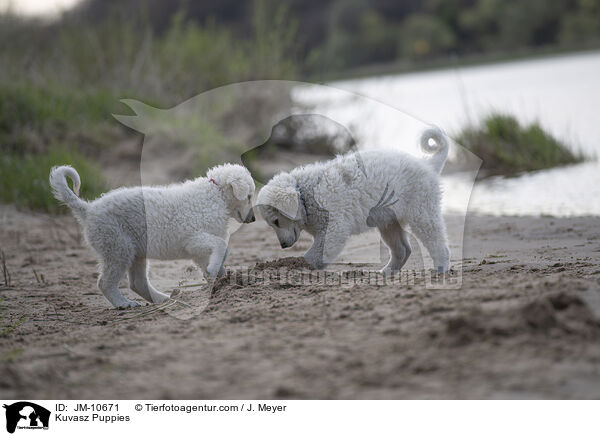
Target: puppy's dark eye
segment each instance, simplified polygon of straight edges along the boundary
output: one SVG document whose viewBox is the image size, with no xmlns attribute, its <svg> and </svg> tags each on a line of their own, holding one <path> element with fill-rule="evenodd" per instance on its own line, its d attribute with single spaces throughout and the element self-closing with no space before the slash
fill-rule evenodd
<svg viewBox="0 0 600 436">
<path fill-rule="evenodd" d="M 251 200 L 251 194 L 248 195 L 248 200 Z"/>
<path fill-rule="evenodd" d="M 279 223 L 278 219 L 275 219 L 273 222 L 274 226 L 279 227 Z"/>
</svg>

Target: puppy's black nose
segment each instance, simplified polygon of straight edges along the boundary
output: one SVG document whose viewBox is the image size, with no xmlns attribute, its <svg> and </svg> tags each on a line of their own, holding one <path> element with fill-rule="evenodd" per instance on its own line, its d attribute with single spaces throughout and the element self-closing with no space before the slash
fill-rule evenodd
<svg viewBox="0 0 600 436">
<path fill-rule="evenodd" d="M 250 211 L 246 217 L 244 221 L 246 223 L 251 223 L 256 221 L 255 215 L 253 210 L 250 210 Z"/>
<path fill-rule="evenodd" d="M 289 247 L 290 245 L 284 242 L 280 242 L 281 248 L 285 248 L 284 249 Z"/>
</svg>

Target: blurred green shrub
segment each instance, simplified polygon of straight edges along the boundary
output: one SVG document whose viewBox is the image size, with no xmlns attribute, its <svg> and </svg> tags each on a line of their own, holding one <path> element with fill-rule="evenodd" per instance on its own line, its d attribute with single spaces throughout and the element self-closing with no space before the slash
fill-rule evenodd
<svg viewBox="0 0 600 436">
<path fill-rule="evenodd" d="M 584 43 L 590 39 L 590 37 L 594 37 L 596 41 L 600 40 L 600 1 L 596 0 L 577 0 L 577 7 L 570 11 L 565 17 L 561 24 L 559 38 L 562 43 L 569 44 Z"/>
<path fill-rule="evenodd" d="M 118 97 L 138 98 L 166 105 L 174 105 L 200 92 L 229 83 L 257 79 L 294 79 L 298 70 L 295 55 L 295 26 L 284 5 L 271 0 L 256 0 L 253 11 L 252 37 L 240 38 L 229 29 L 209 20 L 204 26 L 187 19 L 183 11 L 174 15 L 168 28 L 158 35 L 143 15 L 131 16 L 117 9 L 107 18 L 95 23 L 73 20 L 66 20 L 53 24 L 46 24 L 9 15 L 0 15 L 0 83 L 19 81 L 46 87 L 58 86 L 80 90 L 100 89 Z"/>
<path fill-rule="evenodd" d="M 242 39 L 233 34 L 229 28 L 209 22 L 202 26 L 185 18 L 183 11 L 174 15 L 168 28 L 157 34 L 144 15 L 127 14 L 118 8 L 106 18 L 94 23 L 66 18 L 56 23 L 38 21 L 7 14 L 0 17 L 0 201 L 50 212 L 63 211 L 51 196 L 48 181 L 50 166 L 71 163 L 81 174 L 83 186 L 82 196 L 94 197 L 107 187 L 93 161 L 102 151 L 133 133 L 112 120 L 111 113 L 123 113 L 119 98 L 137 98 L 158 107 L 173 106 L 201 92 L 228 83 L 256 79 L 293 79 L 297 71 L 295 56 L 295 28 L 288 18 L 286 6 L 272 0 L 258 0 L 254 3 L 251 37 Z M 223 156 L 223 139 L 203 128 L 204 137 L 211 138 L 193 163 L 200 169 L 233 156 Z M 239 148 L 229 143 L 228 152 L 239 158 Z M 201 126 L 193 125 L 187 133 L 196 132 Z M 178 131 L 178 140 L 187 138 Z"/>
<path fill-rule="evenodd" d="M 538 123 L 533 123 L 527 126 L 522 126 L 512 115 L 498 114 L 492 114 L 485 118 L 479 127 L 468 127 L 462 130 L 457 138 L 458 143 L 465 147 L 483 160 L 481 171 L 483 177 L 495 175 L 514 175 L 521 172 L 543 169 L 582 162 L 584 158 L 582 154 L 573 152 L 563 143 L 544 130 Z"/>
<path fill-rule="evenodd" d="M 58 204 L 52 195 L 48 180 L 50 170 L 53 166 L 67 164 L 72 165 L 79 172 L 82 182 L 80 196 L 85 199 L 94 199 L 106 190 L 106 181 L 100 172 L 88 159 L 73 151 L 73 147 L 69 147 L 65 145 L 52 145 L 43 153 L 23 156 L 12 153 L 5 153 L 0 156 L 0 201 L 14 204 L 18 207 L 54 213 L 66 212 L 67 208 Z"/>
<path fill-rule="evenodd" d="M 399 50 L 401 56 L 411 58 L 422 58 L 445 53 L 455 47 L 456 41 L 455 35 L 449 27 L 442 21 L 433 15 L 425 14 L 412 14 L 403 22 L 399 40 Z"/>
<path fill-rule="evenodd" d="M 93 91 L 64 88 L 57 86 L 43 87 L 22 82 L 10 83 L 0 82 L 0 152 L 22 155 L 43 152 L 50 141 L 63 140 L 70 137 L 85 135 L 88 139 L 98 131 L 98 125 L 109 120 L 111 111 L 119 104 L 110 93 L 103 91 Z"/>
</svg>

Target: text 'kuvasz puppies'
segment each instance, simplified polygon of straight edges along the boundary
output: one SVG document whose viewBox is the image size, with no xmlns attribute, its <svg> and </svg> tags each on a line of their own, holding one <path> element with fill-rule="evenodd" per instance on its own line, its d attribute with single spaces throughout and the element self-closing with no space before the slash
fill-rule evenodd
<svg viewBox="0 0 600 436">
<path fill-rule="evenodd" d="M 50 181 L 55 197 L 67 205 L 82 226 L 85 239 L 98 255 L 100 264 L 98 286 L 108 300 L 117 308 L 135 307 L 139 304 L 124 297 L 118 289 L 119 280 L 127 273 L 131 289 L 147 301 L 159 303 L 167 299 L 167 295 L 157 290 L 147 280 L 147 259 L 192 259 L 210 279 L 224 273 L 224 264 L 227 254 L 227 224 L 230 217 L 246 224 L 255 221 L 252 205 L 255 184 L 248 170 L 240 165 L 225 164 L 210 169 L 205 177 L 167 186 L 122 188 L 111 191 L 90 202 L 83 201 L 77 196 L 81 183 L 79 175 L 74 168 L 67 166 L 56 167 L 51 170 Z M 73 180 L 73 192 L 68 186 L 66 176 Z"/>
</svg>

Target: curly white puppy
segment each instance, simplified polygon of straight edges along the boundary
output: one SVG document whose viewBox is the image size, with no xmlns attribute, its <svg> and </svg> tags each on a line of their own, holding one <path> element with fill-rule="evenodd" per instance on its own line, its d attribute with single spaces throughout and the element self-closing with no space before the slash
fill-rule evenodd
<svg viewBox="0 0 600 436">
<path fill-rule="evenodd" d="M 169 296 L 157 290 L 147 280 L 147 259 L 192 259 L 211 279 L 225 272 L 223 266 L 227 253 L 227 225 L 230 217 L 246 223 L 255 221 L 252 205 L 255 184 L 248 170 L 240 165 L 225 164 L 210 169 L 205 177 L 167 186 L 120 188 L 109 192 L 89 203 L 77 197 L 81 183 L 78 173 L 70 166 L 54 167 L 50 173 L 50 184 L 56 198 L 67 205 L 82 226 L 85 239 L 99 256 L 100 264 L 99 288 L 107 299 L 117 308 L 135 307 L 139 304 L 124 297 L 118 289 L 118 283 L 127 271 L 131 289 L 146 300 L 156 303 L 164 301 Z M 66 176 L 73 180 L 73 192 L 68 186 Z"/>
<path fill-rule="evenodd" d="M 276 175 L 261 190 L 257 197 L 257 207 L 260 214 L 275 231 L 282 248 L 291 247 L 297 240 L 302 230 L 308 231 L 314 238 L 314 243 L 304 256 L 307 262 L 317 268 L 322 268 L 336 259 L 350 235 L 359 234 L 371 227 L 377 227 L 390 251 L 391 259 L 381 272 L 390 273 L 400 270 L 410 255 L 411 249 L 405 228 L 409 226 L 415 236 L 422 242 L 429 252 L 438 271 L 448 272 L 450 254 L 447 242 L 445 226 L 441 212 L 441 191 L 439 185 L 439 175 L 447 158 L 449 148 L 447 138 L 439 128 L 429 128 L 421 136 L 421 147 L 425 152 L 434 154 L 428 159 L 420 159 L 398 151 L 386 150 L 375 150 L 346 154 L 324 163 L 315 163 Z"/>
</svg>

